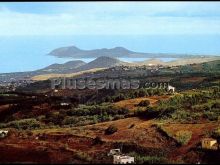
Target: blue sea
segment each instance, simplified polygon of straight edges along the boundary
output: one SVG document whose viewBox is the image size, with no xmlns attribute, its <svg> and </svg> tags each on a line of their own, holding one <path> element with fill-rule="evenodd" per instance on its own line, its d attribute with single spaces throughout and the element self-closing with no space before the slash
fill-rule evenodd
<svg viewBox="0 0 220 165">
<path fill-rule="evenodd" d="M 132 51 L 140 52 L 153 53 L 170 53 L 191 54 L 214 55 L 220 55 L 220 35 L 211 35 L 205 36 L 201 35 L 191 36 L 184 35 L 174 36 L 165 36 L 167 35 L 159 36 L 132 36 L 134 35 L 126 36 L 100 36 L 88 35 L 84 36 L 22 36 L 0 37 L 0 73 L 16 72 L 25 71 L 30 71 L 38 69 L 45 67 L 54 63 L 63 63 L 74 59 L 67 58 L 63 59 L 47 55 L 51 51 L 54 49 L 65 46 L 70 46 L 74 45 L 81 49 L 90 49 L 111 48 L 115 47 L 120 46 L 124 47 Z M 146 59 L 144 58 L 122 58 L 121 60 L 129 62 L 136 61 L 141 61 Z M 80 59 L 86 62 L 93 60 L 91 57 L 87 59 Z M 164 61 L 169 61 L 174 59 L 161 59 Z"/>
</svg>

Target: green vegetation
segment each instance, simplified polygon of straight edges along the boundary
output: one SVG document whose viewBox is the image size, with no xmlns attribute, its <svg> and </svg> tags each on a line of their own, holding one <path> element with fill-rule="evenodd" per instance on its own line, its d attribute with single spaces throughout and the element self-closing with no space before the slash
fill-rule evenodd
<svg viewBox="0 0 220 165">
<path fill-rule="evenodd" d="M 90 157 L 87 153 L 79 151 L 75 153 L 74 156 L 74 157 L 83 161 L 85 161 L 89 163 L 90 162 L 93 160 L 91 156 Z"/>
<path fill-rule="evenodd" d="M 128 110 L 124 108 L 120 108 L 116 107 L 111 104 L 107 103 L 102 103 L 104 104 L 96 105 L 79 105 L 78 107 L 67 111 L 67 114 L 71 116 L 85 116 L 89 115 L 89 116 L 101 114 L 102 115 L 124 115 L 128 113 Z"/>
<path fill-rule="evenodd" d="M 190 131 L 178 131 L 175 136 L 175 138 L 179 144 L 184 145 L 188 144 L 188 143 L 190 140 L 192 136 L 192 132 Z"/>
<path fill-rule="evenodd" d="M 219 139 L 220 137 L 220 127 L 216 128 L 212 133 L 212 136 L 215 138 Z"/>
<path fill-rule="evenodd" d="M 130 90 L 132 89 L 126 90 L 115 90 L 110 92 L 107 96 L 105 95 L 104 97 L 98 98 L 101 102 L 115 102 L 127 99 L 131 99 L 139 97 L 144 97 L 158 95 L 162 95 L 166 93 L 167 93 L 165 89 L 161 89 L 157 88 L 156 89 L 150 88 L 139 88 L 141 89 Z"/>
<path fill-rule="evenodd" d="M 159 164 L 166 163 L 168 162 L 166 158 L 165 157 L 153 156 L 149 156 L 143 155 L 133 152 L 129 153 L 128 155 L 135 157 L 135 163 L 138 164 Z"/>
<path fill-rule="evenodd" d="M 40 123 L 42 123 L 44 128 L 49 127 L 49 128 L 53 126 L 57 127 L 68 126 L 79 126 L 91 124 L 95 124 L 100 122 L 116 120 L 126 118 L 129 113 L 128 109 L 117 107 L 110 103 L 105 103 L 93 105 L 86 105 L 80 104 L 76 106 L 68 108 L 60 109 L 53 108 L 49 110 L 45 111 L 43 115 L 41 114 L 34 119 L 32 118 L 36 115 L 30 110 L 33 109 L 34 103 L 28 104 L 22 103 L 18 103 L 20 104 L 14 105 L 9 107 L 10 109 L 8 116 L 3 118 L 5 123 L 0 124 L 0 127 L 11 127 L 19 129 L 33 129 L 41 127 Z M 22 112 L 22 117 L 23 119 L 19 120 L 20 118 L 14 112 Z M 12 111 L 15 114 L 11 114 Z"/>
<path fill-rule="evenodd" d="M 195 122 L 200 120 L 201 119 L 206 119 L 212 121 L 216 121 L 219 119 L 220 115 L 220 92 L 219 88 L 213 87 L 208 89 L 199 91 L 194 93 L 186 92 L 180 95 L 176 95 L 168 100 L 163 101 L 159 101 L 158 105 L 153 107 L 149 107 L 143 112 L 138 114 L 143 117 L 143 115 L 147 117 L 151 116 L 155 117 L 160 120 L 168 120 L 170 119 L 174 121 L 185 122 Z"/>
<path fill-rule="evenodd" d="M 8 123 L 2 124 L 0 124 L 0 128 L 4 128 L 9 127 L 13 128 L 26 130 L 27 129 L 35 129 L 40 128 L 41 125 L 40 122 L 35 119 L 21 119 L 23 120 L 18 120 L 12 121 Z"/>
<path fill-rule="evenodd" d="M 161 124 L 156 124 L 158 125 L 155 125 L 159 131 L 160 131 L 166 135 L 168 137 L 174 139 L 177 143 L 181 145 L 185 145 L 188 144 L 188 143 L 191 139 L 192 136 L 192 132 L 191 131 L 181 130 L 177 132 L 174 134 L 172 133 L 168 130 Z"/>
<path fill-rule="evenodd" d="M 167 137 L 172 138 L 173 138 L 173 136 L 167 129 L 163 127 L 163 124 L 159 124 L 161 123 L 155 125 L 159 131 L 160 131 L 166 135 Z"/>
<path fill-rule="evenodd" d="M 95 124 L 101 122 L 115 120 L 125 118 L 127 114 L 128 116 L 129 111 L 127 109 L 123 108 L 117 107 L 110 103 L 101 103 L 103 104 L 91 105 L 83 105 L 81 104 L 76 107 L 74 107 L 70 109 L 65 109 L 57 111 L 51 111 L 46 114 L 45 117 L 42 116 L 38 118 L 41 122 L 49 123 L 53 123 L 54 125 L 58 125 L 62 126 L 64 125 L 75 126 L 79 126 L 91 124 Z"/>
</svg>

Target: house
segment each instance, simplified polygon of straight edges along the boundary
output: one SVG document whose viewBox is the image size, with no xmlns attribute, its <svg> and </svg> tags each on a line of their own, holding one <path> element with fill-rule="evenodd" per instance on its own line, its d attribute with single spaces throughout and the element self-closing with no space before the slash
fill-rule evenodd
<svg viewBox="0 0 220 165">
<path fill-rule="evenodd" d="M 9 131 L 4 130 L 0 130 L 0 138 L 3 138 L 7 136 L 8 132 Z"/>
<path fill-rule="evenodd" d="M 114 155 L 113 158 L 113 164 L 133 164 L 134 162 L 134 157 L 123 155 Z"/>
<path fill-rule="evenodd" d="M 61 106 L 69 106 L 71 104 L 64 102 L 60 103 Z"/>
<path fill-rule="evenodd" d="M 168 85 L 168 86 L 167 90 L 170 91 L 172 91 L 174 94 L 175 90 L 175 87 Z"/>
<path fill-rule="evenodd" d="M 205 149 L 217 150 L 218 148 L 218 144 L 216 139 L 210 138 L 206 138 L 202 139 L 202 143 L 201 141 L 202 145 L 202 148 Z"/>
<path fill-rule="evenodd" d="M 108 156 L 114 155 L 118 155 L 122 153 L 121 152 L 120 149 L 111 149 L 109 153 L 108 152 Z"/>
</svg>

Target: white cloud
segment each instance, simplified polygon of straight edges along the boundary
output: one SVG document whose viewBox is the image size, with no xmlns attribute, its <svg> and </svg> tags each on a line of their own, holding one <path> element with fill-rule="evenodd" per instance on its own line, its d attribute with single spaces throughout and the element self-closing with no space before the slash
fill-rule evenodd
<svg viewBox="0 0 220 165">
<path fill-rule="evenodd" d="M 122 2 L 114 4 L 113 2 L 101 3 L 72 3 L 67 5 L 68 7 L 55 14 L 43 14 L 23 13 L 12 11 L 4 7 L 0 9 L 0 35 L 63 35 L 93 35 L 97 34 L 110 35 L 134 35 L 139 34 L 143 35 L 152 34 L 162 35 L 171 34 L 220 34 L 220 10 L 217 6 L 212 4 L 207 6 L 202 3 L 185 3 L 187 2 L 171 3 L 166 2 L 156 3 L 157 2 L 143 3 L 139 2 L 135 3 L 126 3 Z M 206 17 L 204 17 L 204 13 L 206 13 Z"/>
</svg>

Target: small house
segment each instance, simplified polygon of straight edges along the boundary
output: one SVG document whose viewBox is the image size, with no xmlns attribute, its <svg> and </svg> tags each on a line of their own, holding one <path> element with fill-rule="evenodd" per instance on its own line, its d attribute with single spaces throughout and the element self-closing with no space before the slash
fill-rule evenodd
<svg viewBox="0 0 220 165">
<path fill-rule="evenodd" d="M 3 138 L 7 136 L 8 132 L 9 131 L 4 130 L 0 130 L 0 138 Z"/>
<path fill-rule="evenodd" d="M 60 105 L 63 106 L 69 106 L 70 104 L 65 102 L 61 102 Z"/>
<path fill-rule="evenodd" d="M 168 92 L 171 91 L 174 93 L 175 91 L 175 87 L 168 85 L 168 89 L 167 87 Z"/>
<path fill-rule="evenodd" d="M 203 139 L 202 140 L 202 148 L 205 149 L 217 150 L 218 148 L 218 144 L 216 139 L 210 138 L 205 138 Z"/>
<path fill-rule="evenodd" d="M 111 149 L 109 153 L 108 152 L 108 156 L 114 155 L 118 155 L 122 153 L 121 152 L 120 149 Z"/>
<path fill-rule="evenodd" d="M 113 164 L 134 164 L 134 157 L 123 155 L 114 155 L 113 158 Z"/>
</svg>

